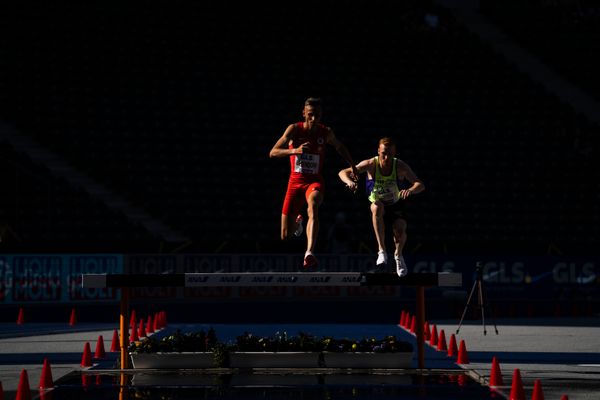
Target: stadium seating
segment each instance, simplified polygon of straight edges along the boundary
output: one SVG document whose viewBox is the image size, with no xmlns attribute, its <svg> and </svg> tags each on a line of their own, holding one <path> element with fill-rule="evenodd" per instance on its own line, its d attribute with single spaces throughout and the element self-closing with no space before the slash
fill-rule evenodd
<svg viewBox="0 0 600 400">
<path fill-rule="evenodd" d="M 462 254 L 484 253 L 546 254 L 551 244 L 567 252 L 589 251 L 597 234 L 598 202 L 590 190 L 590 179 L 580 177 L 598 169 L 594 160 L 580 153 L 595 127 L 518 70 L 455 20 L 448 10 L 415 0 L 398 4 L 381 0 L 350 3 L 308 1 L 291 8 L 284 4 L 258 10 L 253 3 L 177 2 L 165 9 L 149 4 L 139 9 L 131 4 L 93 6 L 87 5 L 49 6 L 25 10 L 14 4 L 13 23 L 22 27 L 23 37 L 11 43 L 20 56 L 11 60 L 12 78 L 2 82 L 11 100 L 3 106 L 0 116 L 130 202 L 192 238 L 187 251 L 278 251 L 281 206 L 289 170 L 289 160 L 267 158 L 270 149 L 288 124 L 300 120 L 303 98 L 320 95 L 325 101 L 324 123 L 330 124 L 357 161 L 375 155 L 378 138 L 391 135 L 398 141 L 398 156 L 409 163 L 426 184 L 427 191 L 411 200 L 408 250 Z M 156 239 L 115 215 L 84 194 L 53 180 L 65 200 L 82 199 L 58 224 L 47 224 L 39 237 L 39 204 L 23 209 L 18 233 L 42 244 L 51 236 L 58 244 L 97 251 L 110 247 L 123 252 L 130 237 L 155 247 Z M 345 163 L 330 148 L 325 172 L 327 185 L 321 216 L 323 238 L 340 210 L 349 216 L 363 249 L 375 246 L 366 196 L 349 194 L 336 176 Z M 424 21 L 427 14 L 437 14 L 440 23 L 433 28 Z M 110 229 L 103 225 L 116 219 Z"/>
</svg>

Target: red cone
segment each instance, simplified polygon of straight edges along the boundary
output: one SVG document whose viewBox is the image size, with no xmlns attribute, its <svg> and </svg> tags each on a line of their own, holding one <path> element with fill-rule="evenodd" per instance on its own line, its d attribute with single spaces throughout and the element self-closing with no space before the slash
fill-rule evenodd
<svg viewBox="0 0 600 400">
<path fill-rule="evenodd" d="M 490 376 L 489 386 L 495 387 L 500 386 L 504 386 L 504 384 L 499 363 L 496 357 L 494 355 L 492 362 L 492 367 L 491 371 Z"/>
<path fill-rule="evenodd" d="M 450 340 L 447 351 L 447 356 L 450 357 L 455 357 L 459 354 L 458 351 L 455 335 L 453 334 L 451 334 Z"/>
<path fill-rule="evenodd" d="M 538 378 L 534 382 L 534 387 L 532 396 L 532 400 L 544 400 L 544 397 L 541 382 Z"/>
<path fill-rule="evenodd" d="M 411 319 L 410 329 L 410 333 L 415 333 L 416 331 L 416 320 L 414 314 Z"/>
<path fill-rule="evenodd" d="M 154 331 L 156 331 L 160 329 L 159 313 L 157 311 L 154 316 Z"/>
<path fill-rule="evenodd" d="M 430 337 L 429 342 L 430 346 L 435 347 L 437 346 L 438 342 L 438 337 L 437 328 L 435 324 L 433 325 L 432 325 Z"/>
<path fill-rule="evenodd" d="M 24 368 L 21 372 L 17 391 L 15 400 L 30 400 L 32 399 L 27 372 Z"/>
<path fill-rule="evenodd" d="M 469 364 L 469 361 L 467 353 L 466 345 L 464 340 L 461 340 L 459 346 L 458 355 L 456 363 L 459 364 Z M 454 335 L 451 336 L 454 337 Z"/>
<path fill-rule="evenodd" d="M 511 389 L 509 400 L 525 400 L 524 391 L 519 368 L 514 370 Z"/>
<path fill-rule="evenodd" d="M 407 312 L 405 316 L 405 319 L 403 327 L 408 330 L 410 329 L 411 316 L 410 313 Z"/>
<path fill-rule="evenodd" d="M 76 325 L 77 320 L 76 319 L 76 313 L 74 307 L 71 312 L 69 323 L 70 326 L 72 326 Z"/>
<path fill-rule="evenodd" d="M 146 331 L 148 334 L 153 333 L 154 333 L 154 327 L 152 315 L 150 314 L 148 317 L 148 319 L 146 325 Z"/>
<path fill-rule="evenodd" d="M 119 336 L 117 330 L 115 329 L 113 333 L 113 336 L 111 345 L 110 352 L 119 352 L 120 350 L 120 345 Z"/>
<path fill-rule="evenodd" d="M 25 323 L 24 309 L 21 307 L 19 310 L 17 321 L 16 323 L 19 325 L 21 325 Z"/>
<path fill-rule="evenodd" d="M 425 341 L 429 340 L 431 334 L 430 331 L 430 327 L 428 322 L 426 321 L 424 325 L 423 336 L 424 334 L 424 339 Z"/>
<path fill-rule="evenodd" d="M 138 331 L 138 335 L 140 338 L 148 336 L 147 335 L 145 327 L 144 318 L 140 319 Z"/>
<path fill-rule="evenodd" d="M 400 315 L 399 326 L 402 326 L 403 325 L 405 312 L 406 311 L 402 310 Z"/>
<path fill-rule="evenodd" d="M 99 335 L 96 346 L 94 357 L 96 359 L 104 359 L 106 355 L 105 356 L 105 351 L 103 337 L 102 335 Z"/>
<path fill-rule="evenodd" d="M 49 361 L 46 359 L 44 359 L 43 368 L 41 374 L 39 386 L 40 389 L 50 389 L 54 387 L 52 375 L 51 368 Z"/>
<path fill-rule="evenodd" d="M 448 350 L 446 342 L 444 330 L 442 328 L 439 333 L 437 349 L 439 351 L 446 351 Z"/>
<path fill-rule="evenodd" d="M 129 324 L 129 326 L 135 326 L 136 324 L 136 312 L 134 308 L 131 312 Z"/>
<path fill-rule="evenodd" d="M 1 381 L 0 382 L 0 400 L 4 400 L 4 393 Z"/>
<path fill-rule="evenodd" d="M 138 330 L 135 324 L 131 326 L 131 330 L 130 341 L 132 343 L 139 340 L 138 331 Z"/>
<path fill-rule="evenodd" d="M 92 366 L 91 353 L 91 348 L 89 342 L 86 342 L 84 347 L 84 351 L 82 356 L 81 367 L 88 367 Z"/>
<path fill-rule="evenodd" d="M 563 395 L 560 400 L 569 400 L 568 396 L 567 395 Z"/>
</svg>

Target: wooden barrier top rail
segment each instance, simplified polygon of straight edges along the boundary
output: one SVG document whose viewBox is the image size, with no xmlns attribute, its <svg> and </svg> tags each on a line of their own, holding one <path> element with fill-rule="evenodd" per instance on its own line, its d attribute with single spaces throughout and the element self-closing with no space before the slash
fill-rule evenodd
<svg viewBox="0 0 600 400">
<path fill-rule="evenodd" d="M 394 273 L 331 272 L 238 272 L 228 273 L 217 272 L 213 273 L 179 273 L 157 274 L 82 274 L 82 288 L 153 287 L 185 287 L 236 286 L 240 287 L 251 286 L 364 286 L 393 285 L 435 287 L 462 287 L 462 274 L 449 272 L 429 273 L 413 273 L 401 278 Z"/>
</svg>

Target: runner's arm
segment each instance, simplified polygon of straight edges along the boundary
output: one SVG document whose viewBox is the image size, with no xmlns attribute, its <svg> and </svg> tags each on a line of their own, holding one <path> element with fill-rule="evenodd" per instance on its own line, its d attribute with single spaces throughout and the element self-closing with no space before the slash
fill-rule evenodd
<svg viewBox="0 0 600 400">
<path fill-rule="evenodd" d="M 343 169 L 337 174 L 341 179 L 351 191 L 355 193 L 358 188 L 358 175 L 371 169 L 373 164 L 373 159 L 368 159 L 362 161 L 354 167 L 357 172 L 355 176 L 357 178 L 353 179 L 352 178 L 353 171 L 351 167 Z"/>
<path fill-rule="evenodd" d="M 284 157 L 302 153 L 306 144 L 299 147 L 290 149 L 288 146 L 292 138 L 292 135 L 295 128 L 295 124 L 290 124 L 286 129 L 283 135 L 280 137 L 271 150 L 268 157 L 273 158 Z"/>
<path fill-rule="evenodd" d="M 404 189 L 400 191 L 400 198 L 405 199 L 411 195 L 420 193 L 425 190 L 425 186 L 423 182 L 419 179 L 413 171 L 408 164 L 400 160 L 397 160 L 397 174 L 402 177 L 406 179 L 411 183 L 411 187 Z"/>
<path fill-rule="evenodd" d="M 327 138 L 327 142 L 335 148 L 338 153 L 350 166 L 352 174 L 351 179 L 356 180 L 358 179 L 358 171 L 357 171 L 352 158 L 348 150 L 345 145 L 338 140 L 333 132 L 334 131 L 329 128 Z"/>
</svg>

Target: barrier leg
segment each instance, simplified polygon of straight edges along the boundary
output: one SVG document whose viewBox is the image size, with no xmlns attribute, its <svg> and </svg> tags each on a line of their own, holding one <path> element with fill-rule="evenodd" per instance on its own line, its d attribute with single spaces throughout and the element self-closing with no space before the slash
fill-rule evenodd
<svg viewBox="0 0 600 400">
<path fill-rule="evenodd" d="M 415 333 L 417 341 L 418 355 L 418 368 L 423 369 L 424 367 L 424 332 L 425 310 L 425 288 L 422 286 L 416 286 L 416 320 Z"/>
<path fill-rule="evenodd" d="M 129 288 L 121 287 L 120 312 L 120 318 L 119 323 L 121 336 L 120 337 L 120 343 L 121 347 L 120 354 L 120 361 L 121 369 L 128 369 L 128 355 L 129 339 L 128 335 L 129 331 Z"/>
</svg>

